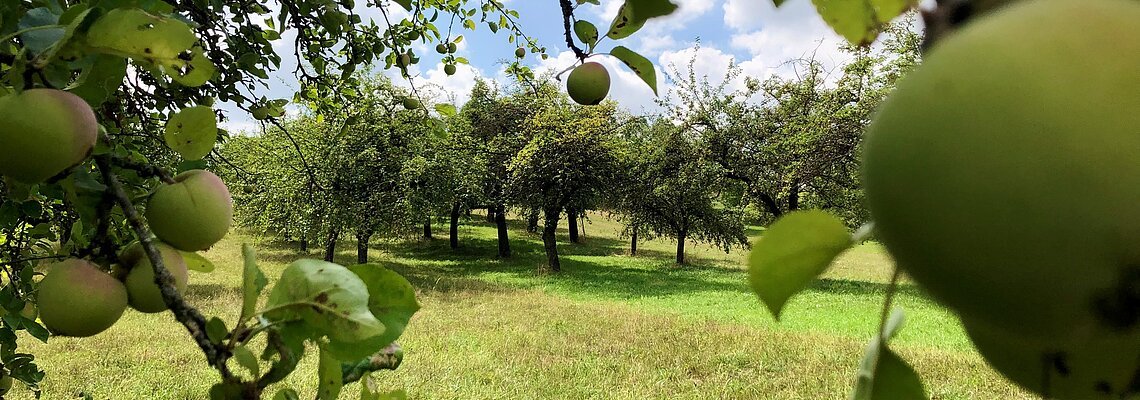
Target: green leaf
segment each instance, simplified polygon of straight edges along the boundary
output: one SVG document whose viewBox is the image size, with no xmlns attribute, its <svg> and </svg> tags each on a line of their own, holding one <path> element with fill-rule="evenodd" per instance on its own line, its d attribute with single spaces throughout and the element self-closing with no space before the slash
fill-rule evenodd
<svg viewBox="0 0 1140 400">
<path fill-rule="evenodd" d="M 228 330 L 223 320 L 218 317 L 213 317 L 207 321 L 206 328 L 206 332 L 208 339 L 212 342 L 217 344 L 222 342 L 228 333 Z"/>
<path fill-rule="evenodd" d="M 779 7 L 787 0 L 772 0 L 773 5 L 777 7 Z"/>
<path fill-rule="evenodd" d="M 330 342 L 327 349 L 343 360 L 351 361 L 370 356 L 398 339 L 413 315 L 419 310 L 420 306 L 415 297 L 415 289 L 407 280 L 395 272 L 377 264 L 363 264 L 347 267 L 366 284 L 368 293 L 368 309 L 384 326 L 384 333 L 362 341 L 346 342 Z"/>
<path fill-rule="evenodd" d="M 653 63 L 643 56 L 623 46 L 618 46 L 611 50 L 610 54 L 621 61 L 648 85 L 653 91 L 656 96 L 657 93 L 656 71 Z"/>
<path fill-rule="evenodd" d="M 299 394 L 295 390 L 291 388 L 286 387 L 281 389 L 274 395 L 273 400 L 300 400 Z"/>
<path fill-rule="evenodd" d="M 607 34 L 607 36 L 613 39 L 623 39 L 633 34 L 643 27 L 645 20 L 637 20 L 633 18 L 632 12 L 629 7 L 629 2 L 623 4 L 612 22 Z"/>
<path fill-rule="evenodd" d="M 243 274 L 243 299 L 241 315 L 239 321 L 244 321 L 255 314 L 258 298 L 261 292 L 268 283 L 267 278 L 257 265 L 256 260 L 256 255 L 253 247 L 247 244 L 243 244 L 242 251 L 244 263 Z"/>
<path fill-rule="evenodd" d="M 752 288 L 777 320 L 788 299 L 804 289 L 833 262 L 838 255 L 851 246 L 851 239 L 842 221 L 830 214 L 817 210 L 794 212 L 786 215 L 769 227 L 753 245 L 749 258 L 750 283 Z"/>
<path fill-rule="evenodd" d="M 600 5 L 600 0 L 577 0 L 577 4 L 579 5 L 587 3 L 595 5 Z"/>
<path fill-rule="evenodd" d="M 182 109 L 169 119 L 166 125 L 164 137 L 166 145 L 178 153 L 186 160 L 198 160 L 204 158 L 214 147 L 217 140 L 217 124 L 216 117 L 212 108 L 203 106 L 195 106 Z"/>
<path fill-rule="evenodd" d="M 891 400 L 928 399 L 924 386 L 919 376 L 914 369 L 888 347 L 887 343 L 901 328 L 903 321 L 903 314 L 901 310 L 895 308 L 881 334 L 876 336 L 868 345 L 856 379 L 856 385 L 851 397 L 852 400 Z"/>
<path fill-rule="evenodd" d="M 401 6 L 407 11 L 412 11 L 412 7 L 411 0 L 392 0 L 394 1 Z"/>
<path fill-rule="evenodd" d="M 180 60 L 176 62 L 172 62 L 166 67 L 165 72 L 169 75 L 177 82 L 183 85 L 193 87 L 201 86 L 211 79 L 216 71 L 216 69 L 212 62 L 205 54 L 203 49 L 197 45 L 190 49 L 190 60 L 184 63 Z"/>
<path fill-rule="evenodd" d="M 884 25 L 916 4 L 916 0 L 865 0 L 861 1 L 839 0 L 812 0 L 819 14 L 832 28 L 835 32 L 842 36 L 850 43 L 858 45 L 868 45 L 873 42 Z"/>
<path fill-rule="evenodd" d="M 343 385 L 343 379 L 340 362 L 331 354 L 322 348 L 320 352 L 320 358 L 318 368 L 318 377 L 319 381 L 317 398 L 324 400 L 334 400 L 338 397 Z"/>
<path fill-rule="evenodd" d="M 251 372 L 252 376 L 256 378 L 260 376 L 260 365 L 254 353 L 245 346 L 238 346 L 233 349 L 233 355 L 236 362 L 244 368 Z"/>
<path fill-rule="evenodd" d="M 87 33 L 87 44 L 90 49 L 99 52 L 131 58 L 139 62 L 141 66 L 153 73 L 164 73 L 185 86 L 201 86 L 213 76 L 215 68 L 199 46 L 194 46 L 198 39 L 190 26 L 181 20 L 153 15 L 138 9 L 114 9 L 95 21 Z"/>
<path fill-rule="evenodd" d="M 207 273 L 215 271 L 215 265 L 207 259 L 199 254 L 194 252 L 180 251 L 180 253 L 185 261 L 188 269 L 190 270 Z"/>
<path fill-rule="evenodd" d="M 123 82 L 126 76 L 127 61 L 124 57 L 100 54 L 95 54 L 91 66 L 85 68 L 79 77 L 72 85 L 70 92 L 79 96 L 94 108 L 98 107 L 112 96 Z"/>
<path fill-rule="evenodd" d="M 587 45 L 590 50 L 594 48 L 599 38 L 599 32 L 595 25 L 585 20 L 577 20 L 574 25 L 573 28 L 576 35 L 579 40 Z"/>
<path fill-rule="evenodd" d="M 27 11 L 25 15 L 19 21 L 18 28 L 21 30 L 38 27 L 49 26 L 60 26 L 57 28 L 41 29 L 30 31 L 20 34 L 20 37 L 25 47 L 33 53 L 37 55 L 46 51 L 55 45 L 63 39 L 65 34 L 65 27 L 59 25 L 60 14 L 47 7 L 39 7 Z"/>
<path fill-rule="evenodd" d="M 319 260 L 301 259 L 287 266 L 268 297 L 265 314 L 268 319 L 275 321 L 287 321 L 302 320 L 314 337 L 325 336 L 336 342 L 357 342 L 383 334 L 386 327 L 368 309 L 368 288 L 358 276 L 343 266 Z"/>
<path fill-rule="evenodd" d="M 457 114 L 457 110 L 455 106 L 450 104 L 441 103 L 435 105 L 434 108 L 440 115 L 447 117 L 452 117 Z"/>
<path fill-rule="evenodd" d="M 190 49 L 198 39 L 190 26 L 180 20 L 153 15 L 139 9 L 121 9 L 112 10 L 94 22 L 87 33 L 87 45 L 97 51 L 124 56 L 153 63 L 178 59 L 180 54 Z"/>
<path fill-rule="evenodd" d="M 677 9 L 677 5 L 668 0 L 626 0 L 632 11 L 632 15 L 635 20 L 643 21 L 654 18 L 665 16 L 673 13 Z"/>
</svg>

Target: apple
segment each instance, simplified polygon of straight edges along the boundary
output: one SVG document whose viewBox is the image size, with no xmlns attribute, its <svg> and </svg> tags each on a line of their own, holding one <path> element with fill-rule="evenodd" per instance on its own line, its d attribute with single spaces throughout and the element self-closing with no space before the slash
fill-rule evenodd
<svg viewBox="0 0 1140 400">
<path fill-rule="evenodd" d="M 402 102 L 405 109 L 410 110 L 419 109 L 422 105 L 418 100 L 413 97 L 409 96 L 404 98 Z"/>
<path fill-rule="evenodd" d="M 444 71 L 446 75 L 450 76 L 455 74 L 457 70 L 457 67 L 453 64 L 448 64 L 444 66 Z"/>
<path fill-rule="evenodd" d="M 125 281 L 130 306 L 138 311 L 146 313 L 155 313 L 167 310 L 167 306 L 163 300 L 159 286 L 155 282 L 155 275 L 153 266 L 139 243 L 126 250 L 120 258 L 124 263 L 130 265 L 130 269 L 126 276 Z M 164 266 L 174 278 L 175 287 L 180 293 L 185 291 L 188 279 L 188 269 L 184 259 L 178 250 L 168 245 L 160 243 L 155 245 L 161 254 Z"/>
<path fill-rule="evenodd" d="M 233 218 L 233 207 L 232 198 L 226 186 L 219 177 L 209 171 L 201 170 L 189 170 L 174 177 L 175 184 L 165 184 L 157 188 L 147 204 L 145 215 L 154 234 L 164 242 L 178 249 L 186 251 L 198 251 L 207 249 L 223 238 L 229 231 Z"/>
<path fill-rule="evenodd" d="M 1104 331 L 1140 333 L 1140 205 L 1140 23 L 1140 2 L 1121 0 L 1087 1 L 1041 0 L 1012 4 L 973 22 L 942 41 L 925 56 L 924 63 L 903 79 L 879 110 L 864 139 L 862 175 L 867 205 L 876 224 L 877 235 L 907 274 L 939 300 L 964 316 L 1026 337 L 1059 340 L 1069 337 L 1098 337 Z"/>
<path fill-rule="evenodd" d="M 521 58 L 525 57 L 526 53 L 526 49 L 521 47 L 520 47 L 515 50 L 515 54 L 516 58 Z"/>
<path fill-rule="evenodd" d="M 90 106 L 81 98 L 68 92 L 54 89 L 32 89 L 0 98 L 0 146 L 0 173 L 21 182 L 32 184 L 42 182 L 59 174 L 87 158 L 96 142 L 98 131 L 98 123 Z"/>
<path fill-rule="evenodd" d="M 400 54 L 397 58 L 397 65 L 405 68 L 412 64 L 412 59 L 410 54 L 404 53 L 406 54 Z"/>
<path fill-rule="evenodd" d="M 100 333 L 110 327 L 121 317 L 128 303 L 128 292 L 122 283 L 87 261 L 76 259 L 69 259 L 51 265 L 46 275 L 39 283 L 37 294 L 37 301 L 40 313 L 40 319 L 46 327 L 57 335 L 64 336 L 86 337 Z"/>
<path fill-rule="evenodd" d="M 596 62 L 589 62 L 575 68 L 570 74 L 567 80 L 567 92 L 572 99 L 579 104 L 586 105 L 596 105 L 606 98 L 610 87 L 610 77 L 608 72 L 605 67 Z"/>
<path fill-rule="evenodd" d="M 1133 376 L 1140 368 L 1140 335 L 1103 332 L 1098 336 L 1062 341 L 1027 340 L 1020 335 L 981 323 L 963 321 L 967 332 L 974 345 L 990 366 L 1011 381 L 1030 391 L 1052 399 L 1123 399 L 1132 390 L 1130 386 Z"/>
<path fill-rule="evenodd" d="M 448 53 L 448 46 L 442 43 L 440 43 L 436 45 L 435 50 L 440 54 L 444 54 Z"/>
<path fill-rule="evenodd" d="M 447 52 L 450 53 L 454 53 L 457 51 L 457 47 L 456 43 L 452 42 L 447 44 Z"/>
</svg>

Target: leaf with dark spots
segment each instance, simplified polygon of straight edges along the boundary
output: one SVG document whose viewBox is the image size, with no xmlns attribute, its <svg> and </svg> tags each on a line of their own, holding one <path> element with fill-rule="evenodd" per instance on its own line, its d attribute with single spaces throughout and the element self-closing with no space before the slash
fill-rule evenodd
<svg viewBox="0 0 1140 400">
<path fill-rule="evenodd" d="M 287 267 L 269 295 L 266 310 L 262 312 L 270 321 L 303 321 L 312 338 L 327 336 L 331 342 L 357 342 L 383 334 L 386 326 L 368 309 L 369 289 L 359 277 L 345 267 L 323 261 L 306 259 L 296 261 Z"/>
</svg>

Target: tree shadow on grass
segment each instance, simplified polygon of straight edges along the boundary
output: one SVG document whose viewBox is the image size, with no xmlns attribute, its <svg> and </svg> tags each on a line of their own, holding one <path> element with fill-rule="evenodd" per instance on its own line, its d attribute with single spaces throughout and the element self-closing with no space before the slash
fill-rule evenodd
<svg viewBox="0 0 1140 400">
<path fill-rule="evenodd" d="M 810 291 L 838 294 L 866 296 L 884 296 L 889 286 L 887 283 L 862 281 L 828 278 L 817 279 L 806 289 Z M 935 301 L 922 288 L 914 284 L 900 282 L 896 290 L 896 294 L 929 301 Z"/>
</svg>

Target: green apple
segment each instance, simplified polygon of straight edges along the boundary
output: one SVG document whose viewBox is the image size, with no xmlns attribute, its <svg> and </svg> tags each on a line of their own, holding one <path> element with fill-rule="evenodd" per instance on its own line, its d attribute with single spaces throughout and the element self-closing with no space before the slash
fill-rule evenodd
<svg viewBox="0 0 1140 400">
<path fill-rule="evenodd" d="M 409 96 L 404 98 L 402 102 L 405 109 L 410 110 L 421 108 L 422 104 L 414 97 Z"/>
<path fill-rule="evenodd" d="M 456 43 L 452 42 L 447 44 L 447 52 L 449 53 L 453 53 L 457 52 L 457 47 Z"/>
<path fill-rule="evenodd" d="M 130 306 L 138 311 L 146 313 L 155 313 L 164 311 L 168 308 L 162 298 L 160 289 L 155 282 L 155 276 L 153 265 L 143 251 L 140 245 L 136 244 L 125 252 L 121 260 L 131 266 L 126 276 L 125 281 Z M 157 246 L 161 254 L 164 267 L 169 271 L 174 278 L 176 288 L 180 293 L 185 291 L 188 279 L 188 269 L 184 259 L 178 250 L 168 245 L 159 243 Z"/>
<path fill-rule="evenodd" d="M 442 43 L 440 43 L 436 45 L 435 50 L 440 54 L 444 54 L 448 53 L 448 46 Z"/>
<path fill-rule="evenodd" d="M 1058 341 L 1028 340 L 1023 336 L 981 323 L 963 321 L 968 334 L 978 351 L 986 360 L 989 365 L 1011 381 L 1035 393 L 1054 399 L 1121 399 L 1131 391 L 1130 383 L 1134 375 L 1140 368 L 1140 335 L 1103 332 L 1097 336 Z"/>
<path fill-rule="evenodd" d="M 0 98 L 0 146 L 0 173 L 23 183 L 40 183 L 83 161 L 90 153 L 97 139 L 98 123 L 90 106 L 81 98 L 68 92 L 52 89 L 32 89 Z"/>
<path fill-rule="evenodd" d="M 570 74 L 567 80 L 567 92 L 572 99 L 579 104 L 586 105 L 596 105 L 606 98 L 610 87 L 610 77 L 608 72 L 605 67 L 596 62 L 589 62 L 575 68 Z"/>
<path fill-rule="evenodd" d="M 448 64 L 444 66 L 444 71 L 446 75 L 450 76 L 455 74 L 457 70 L 457 67 L 453 64 Z"/>
<path fill-rule="evenodd" d="M 109 328 L 121 317 L 128 303 L 127 291 L 122 283 L 87 261 L 76 259 L 69 259 L 51 265 L 46 276 L 39 282 L 37 297 L 41 320 L 46 327 L 57 335 L 83 337 L 95 335 Z"/>
<path fill-rule="evenodd" d="M 400 54 L 397 58 L 397 65 L 405 68 L 412 64 L 412 59 L 410 54 L 404 53 L 406 54 Z"/>
<path fill-rule="evenodd" d="M 1069 1 L 1041 0 L 1011 4 L 947 37 L 925 57 L 923 64 L 901 81 L 874 118 L 864 142 L 862 174 L 867 201 L 879 237 L 903 269 L 936 298 L 966 317 L 1029 337 L 1058 339 L 1107 331 L 1140 332 L 1140 224 L 1140 22 L 1140 2 L 1128 0 Z"/>
<path fill-rule="evenodd" d="M 219 177 L 209 171 L 201 170 L 190 170 L 182 173 L 174 177 L 175 184 L 165 184 L 157 188 L 147 204 L 145 215 L 154 234 L 164 242 L 178 249 L 193 252 L 207 249 L 223 238 L 230 229 L 233 218 L 233 207 L 232 198 L 226 186 Z"/>
<path fill-rule="evenodd" d="M 515 54 L 516 58 L 521 58 L 525 57 L 526 53 L 527 53 L 525 48 L 520 47 L 516 49 Z"/>
</svg>

